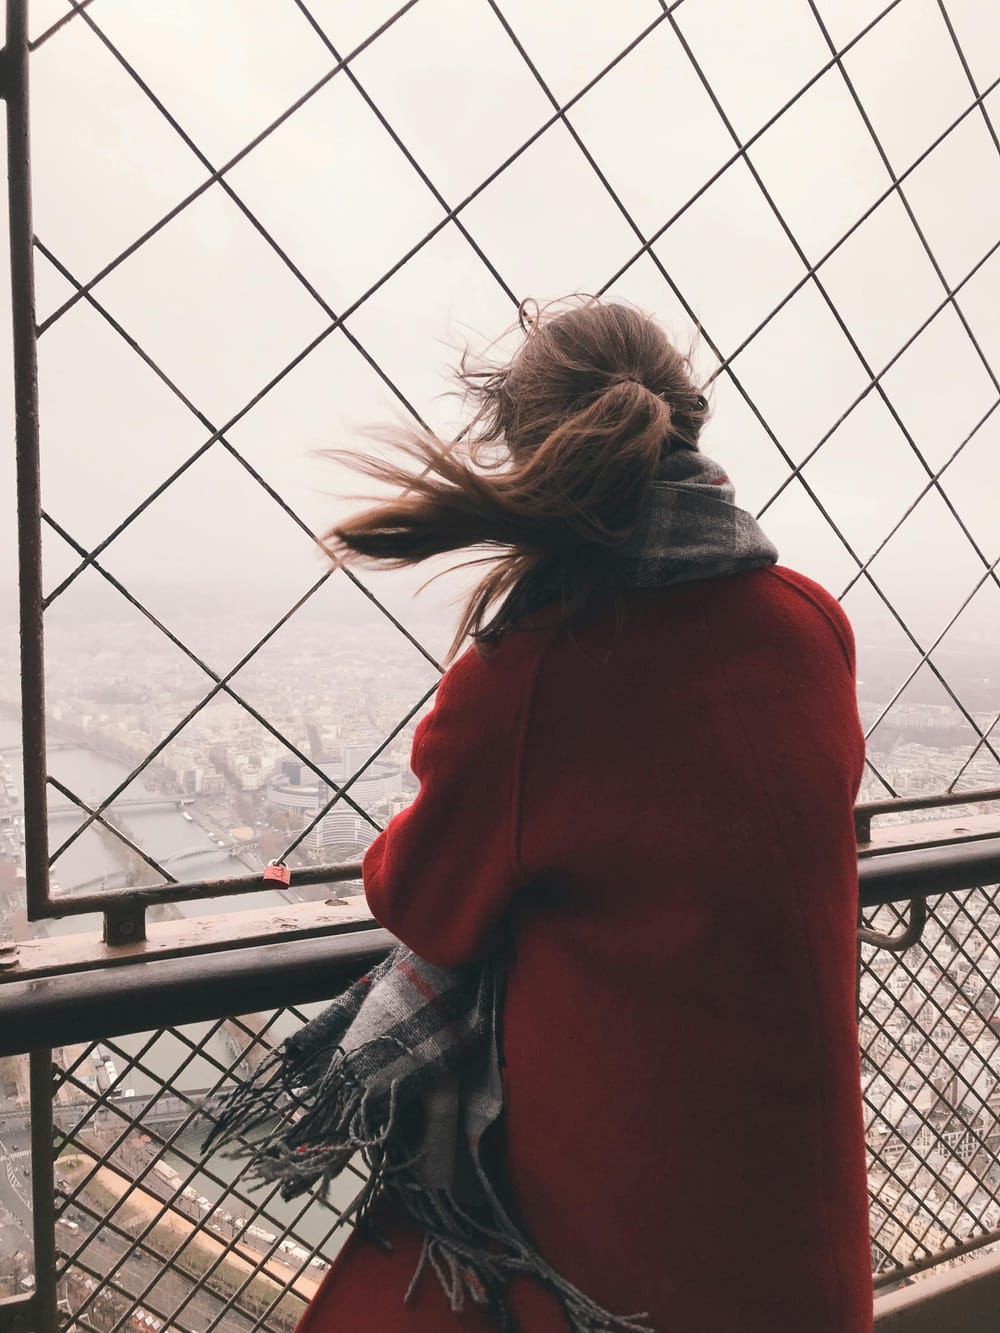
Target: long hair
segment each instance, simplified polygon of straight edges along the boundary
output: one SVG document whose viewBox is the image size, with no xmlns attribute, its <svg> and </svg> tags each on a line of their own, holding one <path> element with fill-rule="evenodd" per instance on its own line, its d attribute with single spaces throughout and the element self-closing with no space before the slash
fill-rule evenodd
<svg viewBox="0 0 1000 1333">
<path fill-rule="evenodd" d="M 392 568 L 408 567 L 445 552 L 478 548 L 483 554 L 459 563 L 491 566 L 464 607 L 448 659 L 469 634 L 480 647 L 516 626 L 531 595 L 545 589 L 560 601 L 562 620 L 572 620 L 598 588 L 614 585 L 613 552 L 630 538 L 660 458 L 671 447 L 695 448 L 708 405 L 693 381 L 689 358 L 674 347 L 654 320 L 631 306 L 579 297 L 567 309 L 519 310 L 524 341 L 507 365 L 471 365 L 465 355 L 457 374 L 476 410 L 460 440 L 444 442 L 429 432 L 411 428 L 379 433 L 419 470 L 415 473 L 400 462 L 341 450 L 325 450 L 324 455 L 400 489 L 402 493 L 332 527 L 322 540 L 332 558 L 344 562 L 355 558 Z"/>
</svg>

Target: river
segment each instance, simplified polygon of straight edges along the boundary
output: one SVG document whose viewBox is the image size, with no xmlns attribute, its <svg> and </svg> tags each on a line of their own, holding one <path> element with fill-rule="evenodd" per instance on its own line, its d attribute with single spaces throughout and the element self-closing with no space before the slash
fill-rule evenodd
<svg viewBox="0 0 1000 1333">
<path fill-rule="evenodd" d="M 124 816 L 129 831 L 139 845 L 158 860 L 181 850 L 204 847 L 204 854 L 187 858 L 177 867 L 185 881 L 243 874 L 243 865 L 218 848 L 198 822 L 185 820 L 179 808 L 166 807 L 152 810 L 128 810 Z M 135 1069 L 130 1071 L 126 1084 L 140 1094 L 153 1091 L 160 1081 L 170 1078 L 185 1092 L 209 1087 L 218 1077 L 217 1061 L 231 1062 L 233 1054 L 221 1033 L 212 1038 L 207 1049 L 210 1059 L 194 1058 L 178 1076 L 174 1074 L 191 1050 L 180 1040 L 165 1033 L 142 1059 L 151 1074 Z M 104 798 L 130 773 L 123 763 L 82 749 L 51 749 L 48 758 L 50 773 L 92 806 Z M 108 838 L 91 826 L 53 862 L 52 875 L 67 894 L 100 876 L 120 872 L 123 866 Z M 178 911 L 190 917 L 255 908 L 281 907 L 291 900 L 279 892 L 260 892 L 175 904 Z M 101 918 L 93 913 L 33 923 L 33 933 L 42 936 L 101 929 Z M 5 753 L 18 792 L 21 797 L 20 752 L 8 749 L 21 741 L 18 722 L 0 718 L 0 747 Z M 83 820 L 74 814 L 55 813 L 49 818 L 50 848 L 54 852 Z M 149 1041 L 149 1033 L 115 1039 L 117 1046 L 134 1056 Z M 123 796 L 149 796 L 141 778 L 125 789 Z M 209 1025 L 191 1025 L 184 1031 L 195 1043 L 203 1037 Z M 55 789 L 49 788 L 49 804 L 65 804 L 65 798 Z"/>
<path fill-rule="evenodd" d="M 199 823 L 186 820 L 179 808 L 168 807 L 150 810 L 129 810 L 122 815 L 128 832 L 147 853 L 158 860 L 178 852 L 204 847 L 204 855 L 192 856 L 179 863 L 175 873 L 185 880 L 219 878 L 244 873 L 242 865 L 220 850 Z M 48 756 L 49 773 L 93 807 L 115 789 L 131 770 L 124 764 L 83 748 L 51 750 Z M 123 869 L 123 861 L 110 844 L 110 838 L 92 825 L 56 858 L 50 872 L 65 893 Z M 232 897 L 178 904 L 179 910 L 190 917 L 250 908 L 281 907 L 287 900 L 282 894 L 265 891 Z M 9 764 L 16 788 L 21 797 L 20 751 L 9 749 L 20 744 L 19 722 L 0 718 L 0 748 Z M 85 818 L 72 812 L 54 812 L 49 819 L 50 852 L 54 854 Z M 53 934 L 99 929 L 99 917 L 69 917 L 45 923 L 44 933 Z M 150 797 L 140 776 L 122 792 L 122 799 Z M 66 805 L 66 799 L 56 789 L 49 787 L 49 805 Z"/>
</svg>

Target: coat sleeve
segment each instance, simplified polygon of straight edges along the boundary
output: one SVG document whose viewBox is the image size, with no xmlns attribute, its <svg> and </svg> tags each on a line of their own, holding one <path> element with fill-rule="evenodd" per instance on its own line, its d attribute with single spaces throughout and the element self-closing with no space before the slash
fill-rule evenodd
<svg viewBox="0 0 1000 1333">
<path fill-rule="evenodd" d="M 781 567 L 772 571 L 804 596 L 822 613 L 835 635 L 849 673 L 852 693 L 851 728 L 855 736 L 854 757 L 853 797 L 856 801 L 863 780 L 866 748 L 864 734 L 858 713 L 856 694 L 856 676 L 857 664 L 856 641 L 852 626 L 845 612 L 837 599 L 819 584 L 798 572 Z"/>
<path fill-rule="evenodd" d="M 517 862 L 521 753 L 538 655 L 537 635 L 509 635 L 492 656 L 483 659 L 471 648 L 441 679 L 434 708 L 416 728 L 410 765 L 421 786 L 413 804 L 395 817 L 369 847 L 362 863 L 366 899 L 375 918 L 419 956 L 440 967 L 457 966 L 484 958 L 501 942 L 505 912 L 524 880 Z"/>
</svg>

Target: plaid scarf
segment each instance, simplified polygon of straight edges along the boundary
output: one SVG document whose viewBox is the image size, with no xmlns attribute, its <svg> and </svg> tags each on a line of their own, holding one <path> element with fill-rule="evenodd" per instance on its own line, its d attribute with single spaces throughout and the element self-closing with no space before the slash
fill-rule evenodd
<svg viewBox="0 0 1000 1333">
<path fill-rule="evenodd" d="M 401 946 L 274 1052 L 216 1115 L 204 1152 L 228 1146 L 232 1156 L 250 1158 L 250 1179 L 281 1182 L 282 1198 L 290 1199 L 317 1185 L 322 1198 L 356 1153 L 366 1163 L 369 1178 L 344 1215 L 365 1226 L 373 1200 L 383 1191 L 397 1200 L 425 1235 L 407 1299 L 427 1265 L 435 1272 L 455 1313 L 462 1312 L 466 1298 L 492 1309 L 502 1331 L 513 1328 L 504 1293 L 511 1278 L 527 1274 L 555 1295 L 574 1333 L 652 1333 L 646 1314 L 612 1315 L 556 1272 L 521 1235 L 498 1200 L 479 1155 L 481 1139 L 500 1117 L 503 1101 L 496 1034 L 502 1008 L 503 962 L 498 958 L 464 968 L 440 969 Z M 778 554 L 751 516 L 734 506 L 732 485 L 721 468 L 696 450 L 677 449 L 662 461 L 636 536 L 621 553 L 625 581 L 643 588 L 725 575 L 774 563 Z"/>
<path fill-rule="evenodd" d="M 734 486 L 723 468 L 698 450 L 682 447 L 667 453 L 658 466 L 652 487 L 632 538 L 620 551 L 627 585 L 638 587 L 659 587 L 679 582 L 725 576 L 776 563 L 779 554 L 750 514 L 736 506 Z"/>
</svg>

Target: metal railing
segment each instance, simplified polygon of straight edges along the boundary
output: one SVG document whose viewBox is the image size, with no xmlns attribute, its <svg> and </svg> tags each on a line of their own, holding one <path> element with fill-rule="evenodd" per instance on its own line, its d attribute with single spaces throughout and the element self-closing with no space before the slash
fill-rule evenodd
<svg viewBox="0 0 1000 1333">
<path fill-rule="evenodd" d="M 1000 954 L 997 942 L 1000 913 L 995 885 L 929 902 L 921 939 L 901 954 L 870 953 L 861 969 L 859 1033 L 869 1156 L 869 1182 L 873 1272 L 876 1291 L 1000 1241 L 1000 1091 L 996 1076 L 1000 1023 Z M 884 908 L 883 920 L 900 920 L 900 913 Z"/>
</svg>

